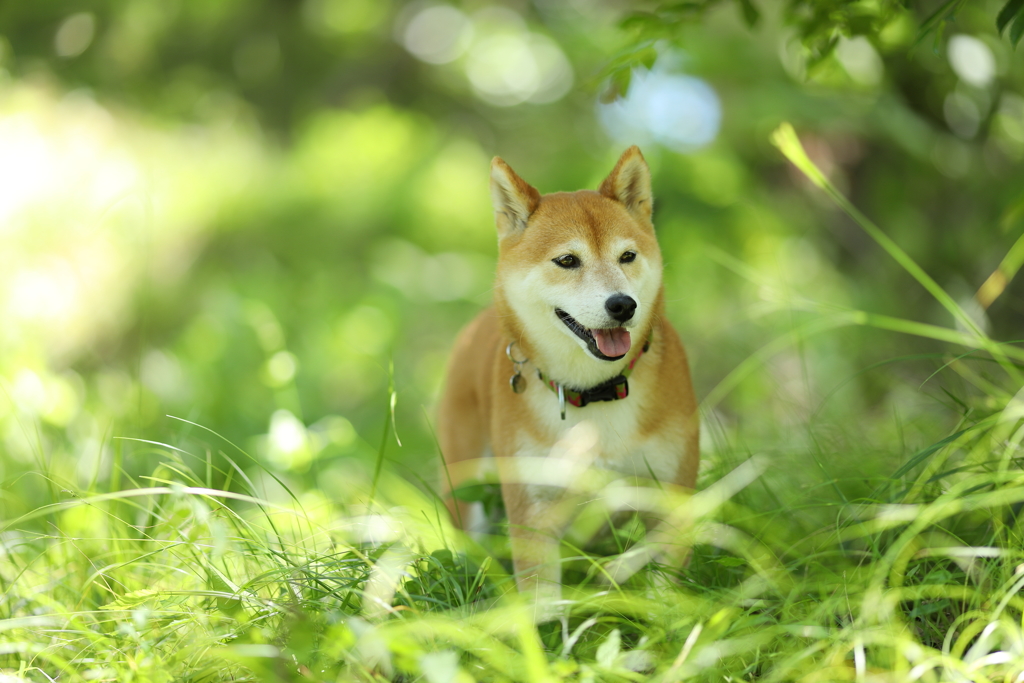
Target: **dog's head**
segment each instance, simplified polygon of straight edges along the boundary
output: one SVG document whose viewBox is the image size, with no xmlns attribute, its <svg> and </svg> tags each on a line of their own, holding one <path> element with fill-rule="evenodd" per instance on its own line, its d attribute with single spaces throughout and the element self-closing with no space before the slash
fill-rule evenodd
<svg viewBox="0 0 1024 683">
<path fill-rule="evenodd" d="M 498 157 L 491 164 L 491 191 L 499 237 L 498 287 L 501 295 L 514 314 L 531 346 L 553 362 L 573 366 L 567 369 L 581 382 L 608 372 L 608 363 L 621 360 L 647 335 L 661 286 L 662 260 L 651 220 L 652 202 L 650 171 L 638 147 L 627 149 L 597 192 L 584 190 L 542 196 Z"/>
</svg>

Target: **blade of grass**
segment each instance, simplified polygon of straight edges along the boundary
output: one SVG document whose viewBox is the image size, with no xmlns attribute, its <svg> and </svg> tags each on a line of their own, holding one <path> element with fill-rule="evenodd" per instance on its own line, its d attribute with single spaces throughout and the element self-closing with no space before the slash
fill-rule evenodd
<svg viewBox="0 0 1024 683">
<path fill-rule="evenodd" d="M 947 20 L 964 4 L 965 0 L 947 0 L 922 22 L 916 42 L 920 42 L 928 33 L 936 29 L 943 21 Z"/>
<path fill-rule="evenodd" d="M 378 449 L 367 507 L 368 510 L 372 509 L 383 465 L 387 443 L 387 439 L 392 423 L 392 413 L 389 409 L 385 416 L 385 420 L 382 432 L 380 444 Z"/>
<path fill-rule="evenodd" d="M 983 348 L 991 354 L 1024 360 L 1024 350 L 1009 346 L 1000 349 L 999 344 L 990 340 L 984 342 L 977 337 L 953 329 L 855 310 L 835 313 L 814 319 L 783 334 L 763 346 L 745 359 L 714 387 L 701 402 L 701 409 L 705 411 L 713 408 L 751 373 L 768 359 L 785 349 L 798 343 L 806 338 L 832 330 L 853 325 L 869 326 L 896 332 L 918 336 L 974 348 Z M 995 354 L 990 348 L 999 349 Z"/>
<path fill-rule="evenodd" d="M 1015 242 L 997 267 L 976 292 L 975 298 L 982 307 L 987 309 L 1005 290 L 1024 263 L 1024 235 L 1020 236 Z"/>
<path fill-rule="evenodd" d="M 782 123 L 772 135 L 771 141 L 810 181 L 821 189 L 853 220 L 952 315 L 957 321 L 978 340 L 973 346 L 983 348 L 997 359 L 1005 359 L 1003 352 L 978 326 L 955 300 L 924 271 L 902 248 L 861 212 L 834 186 L 808 156 L 791 123 Z M 1018 383 L 1024 382 L 1024 376 L 1013 366 L 1003 364 L 1005 370 Z"/>
<path fill-rule="evenodd" d="M 967 329 L 980 338 L 985 338 L 984 334 L 966 313 L 910 256 L 846 199 L 826 177 L 808 156 L 793 127 L 788 123 L 782 123 L 771 136 L 772 143 L 814 184 L 821 189 L 851 218 L 902 267 L 910 274 L 945 308 Z"/>
<path fill-rule="evenodd" d="M 165 416 L 204 430 L 223 440 L 248 459 L 261 470 L 275 481 L 288 495 L 303 513 L 302 518 L 308 521 L 309 519 L 299 498 L 283 480 L 256 458 L 226 437 L 216 431 L 198 423 L 182 418 L 171 415 Z M 251 492 L 256 495 L 255 486 L 253 482 L 235 462 L 221 451 L 221 454 L 242 477 L 247 483 Z M 261 508 L 272 527 L 273 522 L 269 515 Z M 185 451 L 168 446 L 173 450 L 190 455 Z M 274 531 L 278 533 L 275 526 Z M 163 446 L 167 444 L 157 444 Z"/>
<path fill-rule="evenodd" d="M 956 440 L 963 435 L 979 428 L 987 426 L 992 423 L 992 420 L 987 420 L 975 424 L 962 430 L 956 432 L 921 450 L 913 456 L 890 476 L 891 479 L 898 479 L 907 473 L 934 453 Z"/>
<path fill-rule="evenodd" d="M 449 496 L 454 490 L 453 483 L 447 463 L 440 446 L 440 444 L 425 406 L 421 406 L 424 413 L 425 420 L 438 453 L 442 467 L 448 486 Z M 465 527 L 462 517 L 460 507 L 457 501 L 455 501 L 456 520 L 460 529 L 464 529 Z M 442 497 L 438 496 L 439 500 Z"/>
<path fill-rule="evenodd" d="M 62 510 L 82 505 L 90 505 L 114 499 L 128 499 L 138 497 L 168 495 L 197 495 L 216 499 L 221 498 L 254 504 L 261 507 L 266 506 L 280 512 L 298 517 L 304 516 L 290 508 L 243 494 L 227 491 L 197 487 L 176 486 L 172 487 L 150 487 L 119 491 L 62 501 L 41 506 L 10 521 L 0 527 L 0 532 L 15 528 L 18 524 Z"/>
</svg>

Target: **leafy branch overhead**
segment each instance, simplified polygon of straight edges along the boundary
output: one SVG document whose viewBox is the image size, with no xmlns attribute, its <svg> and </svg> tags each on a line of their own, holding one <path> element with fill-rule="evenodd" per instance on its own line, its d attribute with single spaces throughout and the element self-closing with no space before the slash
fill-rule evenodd
<svg viewBox="0 0 1024 683">
<path fill-rule="evenodd" d="M 888 29 L 901 25 L 911 26 L 917 38 L 911 43 L 915 47 L 932 38 L 936 50 L 946 27 L 957 20 L 957 14 L 967 6 L 967 0 L 945 0 L 935 8 L 934 3 L 910 0 L 882 0 L 872 3 L 843 0 L 788 0 L 782 11 L 782 22 L 796 30 L 797 35 L 808 52 L 808 65 L 811 69 L 832 54 L 840 39 L 862 36 L 874 42 Z M 622 28 L 636 32 L 633 47 L 609 64 L 604 73 L 612 79 L 611 95 L 621 91 L 628 78 L 619 71 L 641 66 L 650 60 L 649 53 L 654 42 L 661 39 L 678 40 L 682 29 L 703 22 L 708 12 L 725 5 L 734 5 L 747 27 L 753 29 L 761 22 L 762 12 L 755 0 L 704 0 L 693 2 L 660 2 L 653 10 L 633 12 L 622 21 Z M 1016 47 L 1024 35 L 1024 0 L 1008 0 L 996 17 L 995 24 L 1000 36 L 1005 32 L 1010 42 Z"/>
<path fill-rule="evenodd" d="M 1001 35 L 1009 25 L 1009 38 L 1011 42 L 1015 47 L 1024 35 L 1024 0 L 1008 0 L 998 15 L 996 21 L 997 29 Z"/>
</svg>

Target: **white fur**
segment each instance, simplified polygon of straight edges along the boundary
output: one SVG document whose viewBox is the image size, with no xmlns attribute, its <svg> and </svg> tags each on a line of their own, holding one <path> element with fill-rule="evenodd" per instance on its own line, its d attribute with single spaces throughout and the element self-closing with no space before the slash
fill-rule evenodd
<svg viewBox="0 0 1024 683">
<path fill-rule="evenodd" d="M 667 433 L 661 430 L 644 438 L 639 434 L 644 415 L 644 407 L 659 398 L 652 396 L 643 382 L 630 381 L 630 396 L 622 400 L 593 403 L 581 408 L 566 404 L 566 420 L 561 419 L 557 395 L 532 372 L 529 376 L 527 390 L 523 394 L 536 421 L 550 437 L 552 441 L 564 438 L 575 426 L 588 421 L 597 431 L 596 445 L 592 460 L 594 466 L 632 476 L 650 478 L 652 471 L 659 482 L 673 482 L 685 455 L 679 451 L 686 442 L 682 433 Z M 517 449 L 517 456 L 528 457 L 532 468 L 533 457 L 545 457 L 549 450 L 533 443 L 521 443 Z"/>
<path fill-rule="evenodd" d="M 597 402 L 581 408 L 566 404 L 566 420 L 561 419 L 557 395 L 537 378 L 536 369 L 540 369 L 546 377 L 569 387 L 589 388 L 623 372 L 633 353 L 618 361 L 599 360 L 587 350 L 587 345 L 554 314 L 559 307 L 589 329 L 620 326 L 605 310 L 606 299 L 617 293 L 629 295 L 638 303 L 633 318 L 622 326 L 631 331 L 631 353 L 646 341 L 632 332 L 649 329 L 651 312 L 659 289 L 661 277 L 660 254 L 644 254 L 630 239 L 620 238 L 611 242 L 605 254 L 595 253 L 593 246 L 575 238 L 553 248 L 550 258 L 503 274 L 502 285 L 509 303 L 523 325 L 535 356 L 523 370 L 528 383 L 524 396 L 537 423 L 546 433 L 548 444 L 560 439 L 585 420 L 597 428 L 597 449 L 592 459 L 596 466 L 647 479 L 652 471 L 659 481 L 673 482 L 683 455 L 678 451 L 685 440 L 681 434 L 659 432 L 646 438 L 639 436 L 645 408 L 658 398 L 650 395 L 639 364 L 630 381 L 630 396 L 624 400 Z M 569 278 L 550 260 L 570 252 L 583 263 Z M 547 449 L 536 443 L 520 443 L 516 453 L 533 463 L 532 457 L 547 457 Z M 636 251 L 636 259 L 630 263 L 618 263 L 619 256 L 628 250 Z"/>
<path fill-rule="evenodd" d="M 596 358 L 587 349 L 587 344 L 569 329 L 555 313 L 555 309 L 562 309 L 587 328 L 605 329 L 622 326 L 631 332 L 631 350 L 645 341 L 632 334 L 634 330 L 648 328 L 661 277 L 661 263 L 659 254 L 644 254 L 628 240 L 620 239 L 611 244 L 611 254 L 595 254 L 591 246 L 579 240 L 568 241 L 553 251 L 549 258 L 528 267 L 503 272 L 501 284 L 510 305 L 523 325 L 537 357 L 531 360 L 550 378 L 568 387 L 585 388 L 594 386 L 620 373 L 627 365 L 630 354 L 618 361 L 608 361 Z M 610 317 L 605 307 L 606 299 L 615 294 L 627 294 L 638 303 L 632 319 L 622 324 Z M 567 253 L 576 254 L 583 261 L 578 274 L 573 273 L 574 285 L 569 286 L 560 281 L 565 276 L 551 260 Z M 636 259 L 630 263 L 618 263 L 618 257 L 627 250 L 636 251 Z"/>
</svg>

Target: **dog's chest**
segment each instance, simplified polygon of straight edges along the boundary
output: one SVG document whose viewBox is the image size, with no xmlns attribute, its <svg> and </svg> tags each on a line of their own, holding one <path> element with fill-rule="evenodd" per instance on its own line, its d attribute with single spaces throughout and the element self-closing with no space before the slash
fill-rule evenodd
<svg viewBox="0 0 1024 683">
<path fill-rule="evenodd" d="M 578 454 L 594 467 L 620 472 L 626 476 L 654 477 L 663 482 L 674 482 L 682 456 L 679 434 L 668 433 L 665 429 L 650 430 L 647 412 L 655 399 L 643 384 L 631 382 L 630 395 L 620 400 L 596 402 L 580 408 L 567 404 L 565 421 L 561 419 L 557 395 L 546 386 L 538 383 L 523 395 L 528 404 L 541 438 L 522 438 L 516 454 L 529 457 L 549 457 L 567 449 L 577 451 L 582 446 L 587 452 Z M 585 439 L 589 444 L 573 444 L 574 440 Z"/>
</svg>

